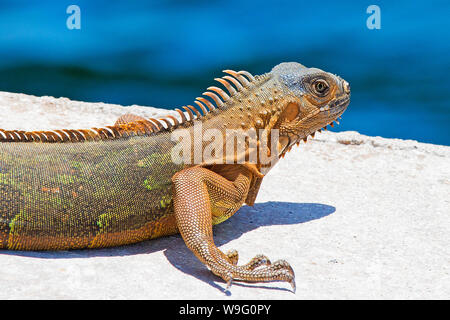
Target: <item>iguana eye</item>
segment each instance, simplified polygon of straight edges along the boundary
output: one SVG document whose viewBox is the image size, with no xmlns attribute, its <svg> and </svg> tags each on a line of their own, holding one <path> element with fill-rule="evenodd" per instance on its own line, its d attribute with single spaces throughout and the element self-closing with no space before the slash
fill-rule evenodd
<svg viewBox="0 0 450 320">
<path fill-rule="evenodd" d="M 316 94 L 320 96 L 324 96 L 328 93 L 329 87 L 328 83 L 324 80 L 322 79 L 318 79 L 316 80 L 315 80 L 312 86 Z"/>
</svg>

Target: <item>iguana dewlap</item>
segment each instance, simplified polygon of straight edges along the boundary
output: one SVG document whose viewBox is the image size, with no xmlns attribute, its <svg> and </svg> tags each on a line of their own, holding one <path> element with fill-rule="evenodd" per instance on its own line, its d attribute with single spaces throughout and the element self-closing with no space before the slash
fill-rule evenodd
<svg viewBox="0 0 450 320">
<path fill-rule="evenodd" d="M 245 265 L 237 265 L 239 255 L 234 250 L 225 255 L 214 245 L 212 226 L 229 218 L 245 203 L 253 205 L 264 175 L 292 146 L 335 121 L 346 109 L 350 99 L 349 83 L 337 76 L 314 68 L 307 68 L 297 63 L 282 63 L 263 75 L 253 77 L 249 72 L 225 70 L 226 76 L 217 79 L 225 88 L 212 87 L 195 101 L 196 107 L 189 105 L 177 110 L 179 117 L 170 116 L 160 119 L 146 119 L 127 114 L 121 117 L 115 125 L 92 129 L 40 131 L 0 130 L 0 248 L 19 250 L 60 250 L 117 246 L 177 233 L 181 234 L 187 246 L 212 272 L 231 284 L 232 280 L 259 282 L 268 281 L 287 281 L 295 288 L 294 271 L 284 259 L 273 263 L 263 255 L 258 255 Z M 271 135 L 262 136 L 249 134 L 241 145 L 226 148 L 232 138 L 225 134 L 230 130 L 245 132 L 277 132 L 276 145 Z M 183 162 L 174 161 L 174 148 L 183 151 Z M 220 142 L 213 151 L 210 144 L 215 133 L 215 143 Z M 249 158 L 252 151 L 259 155 L 252 162 Z M 201 137 L 209 133 L 208 139 Z"/>
</svg>

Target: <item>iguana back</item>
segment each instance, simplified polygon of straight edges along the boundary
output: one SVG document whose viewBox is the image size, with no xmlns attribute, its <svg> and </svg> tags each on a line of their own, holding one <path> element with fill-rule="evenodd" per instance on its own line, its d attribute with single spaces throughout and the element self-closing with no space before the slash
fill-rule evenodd
<svg viewBox="0 0 450 320">
<path fill-rule="evenodd" d="M 236 103 L 252 92 L 242 86 L 250 83 L 241 74 L 228 70 L 233 76 L 224 76 L 238 87 L 236 91 L 225 79 L 218 79 L 234 94 L 230 98 L 224 91 L 216 87 L 209 87 L 214 92 L 206 92 L 205 96 L 213 99 L 214 103 L 200 96 L 195 102 L 199 107 L 182 107 L 184 111 L 177 109 L 181 120 L 170 115 L 162 119 L 147 119 L 127 114 L 121 117 L 114 126 L 84 130 L 62 130 L 29 132 L 0 130 L 0 248 L 23 250 L 53 250 L 115 246 L 137 242 L 178 232 L 173 211 L 171 177 L 191 164 L 178 165 L 171 158 L 171 151 L 176 143 L 171 138 L 172 131 L 187 129 L 193 136 L 194 124 L 202 123 L 203 129 L 218 128 L 224 133 L 226 129 L 241 128 L 242 117 L 230 121 L 236 113 Z M 269 76 L 257 76 L 257 81 L 248 72 L 242 72 L 254 80 L 252 85 L 261 91 Z M 259 100 L 247 100 L 247 111 L 259 105 Z M 251 120 L 254 116 L 252 112 L 245 112 L 245 121 Z M 227 106 L 221 99 L 228 100 Z M 226 220 L 222 218 L 214 223 Z"/>
<path fill-rule="evenodd" d="M 99 141 L 86 141 L 82 143 L 0 143 L 0 247 L 11 249 L 58 249 L 111 246 L 134 242 L 176 232 L 172 209 L 171 177 L 183 167 L 171 162 L 170 153 L 171 144 L 169 134 L 165 132 L 154 136 L 137 136 L 126 139 Z"/>
</svg>

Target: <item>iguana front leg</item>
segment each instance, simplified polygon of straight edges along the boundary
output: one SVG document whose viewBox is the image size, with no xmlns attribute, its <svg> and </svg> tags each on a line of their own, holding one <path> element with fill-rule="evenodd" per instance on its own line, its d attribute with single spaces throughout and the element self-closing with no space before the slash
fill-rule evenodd
<svg viewBox="0 0 450 320">
<path fill-rule="evenodd" d="M 192 167 L 179 172 L 173 176 L 174 191 L 173 200 L 177 226 L 188 248 L 215 274 L 219 276 L 227 282 L 227 289 L 234 280 L 253 282 L 285 281 L 290 283 L 295 291 L 295 278 L 293 270 L 286 261 L 280 260 L 271 264 L 268 258 L 262 255 L 258 255 L 247 264 L 242 266 L 237 266 L 238 253 L 233 251 L 226 255 L 215 246 L 213 239 L 212 227 L 214 218 L 221 221 L 235 213 L 245 201 L 250 186 L 252 174 L 244 169 L 237 176 L 233 182 L 212 171 L 201 167 Z M 221 209 L 222 217 L 216 216 Z"/>
</svg>

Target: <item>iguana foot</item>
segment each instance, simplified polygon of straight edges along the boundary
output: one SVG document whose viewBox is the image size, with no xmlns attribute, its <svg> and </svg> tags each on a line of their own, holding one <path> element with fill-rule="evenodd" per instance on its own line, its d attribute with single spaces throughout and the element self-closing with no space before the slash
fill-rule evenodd
<svg viewBox="0 0 450 320">
<path fill-rule="evenodd" d="M 226 254 L 219 250 L 214 243 L 213 239 L 212 224 L 213 215 L 222 210 L 225 217 L 231 216 L 242 204 L 246 198 L 253 174 L 245 169 L 235 172 L 235 176 L 231 181 L 208 169 L 200 167 L 190 167 L 179 172 L 172 178 L 174 189 L 173 203 L 177 226 L 188 248 L 215 274 L 227 282 L 227 289 L 233 281 L 260 282 L 283 281 L 290 283 L 295 292 L 295 276 L 292 268 L 285 260 L 280 260 L 273 263 L 264 255 L 257 255 L 247 264 L 238 267 L 238 254 L 235 249 Z M 214 213 L 212 207 L 216 208 Z"/>
<path fill-rule="evenodd" d="M 241 267 L 243 267 L 249 270 L 253 270 L 262 265 L 271 265 L 271 261 L 270 260 L 267 256 L 261 254 L 256 256 L 252 259 L 246 264 Z M 233 249 L 226 253 L 226 256 L 230 263 L 234 265 L 237 265 L 239 258 L 239 256 L 237 250 Z"/>
<path fill-rule="evenodd" d="M 226 255 L 230 263 L 234 265 L 237 265 L 239 258 L 239 256 L 237 250 L 233 249 L 226 253 Z"/>
<path fill-rule="evenodd" d="M 263 282 L 282 281 L 287 282 L 291 285 L 294 293 L 296 289 L 294 271 L 288 262 L 284 260 L 279 260 L 271 264 L 269 259 L 263 255 L 258 255 L 249 262 L 248 264 L 240 266 L 217 262 L 206 263 L 213 273 L 220 277 L 227 282 L 227 289 L 229 289 L 233 281 L 258 282 Z"/>
<path fill-rule="evenodd" d="M 260 254 L 256 256 L 250 261 L 250 262 L 243 266 L 249 270 L 253 270 L 260 266 L 265 265 L 271 265 L 271 261 L 270 260 L 267 256 Z"/>
</svg>

